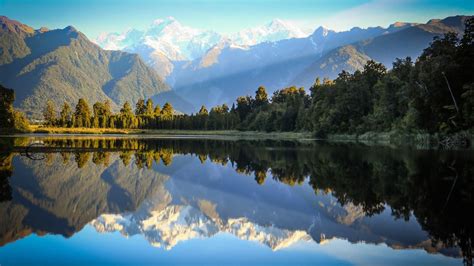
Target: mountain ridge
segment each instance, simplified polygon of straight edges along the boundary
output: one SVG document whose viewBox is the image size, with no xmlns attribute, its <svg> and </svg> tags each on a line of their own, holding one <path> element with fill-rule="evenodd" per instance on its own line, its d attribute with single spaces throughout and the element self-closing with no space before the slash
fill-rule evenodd
<svg viewBox="0 0 474 266">
<path fill-rule="evenodd" d="M 149 98 L 169 89 L 160 76 L 144 63 L 138 55 L 120 51 L 106 51 L 90 41 L 87 37 L 72 26 L 68 26 L 63 29 L 28 31 L 24 34 L 9 30 L 0 32 L 0 48 L 2 52 L 0 62 L 0 82 L 6 86 L 14 89 L 17 96 L 16 106 L 27 113 L 31 117 L 40 118 L 42 109 L 45 105 L 47 100 L 52 100 L 57 106 L 61 106 L 65 101 L 74 106 L 80 98 L 86 98 L 91 105 L 98 101 L 110 101 L 113 109 L 115 110 L 126 101 L 135 102 L 140 98 Z M 12 28 L 8 25 L 18 25 L 15 21 L 3 18 L 2 23 L 2 28 Z M 8 40 L 15 40 L 14 44 Z"/>
</svg>

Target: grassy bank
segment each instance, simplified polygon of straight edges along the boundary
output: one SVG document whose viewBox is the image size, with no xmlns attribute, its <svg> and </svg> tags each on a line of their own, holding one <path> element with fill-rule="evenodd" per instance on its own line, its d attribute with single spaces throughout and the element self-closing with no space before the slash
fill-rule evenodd
<svg viewBox="0 0 474 266">
<path fill-rule="evenodd" d="M 226 130 L 168 130 L 146 129 L 123 129 L 101 128 L 71 128 L 49 127 L 34 125 L 30 127 L 30 132 L 34 134 L 41 134 L 82 135 L 131 135 L 148 137 L 159 136 L 194 137 L 204 137 L 211 138 L 215 137 L 226 138 L 251 139 L 309 140 L 316 139 L 312 132 L 270 132 L 248 131 Z M 430 134 L 421 132 L 415 133 L 410 133 L 395 131 L 389 132 L 367 132 L 363 134 L 330 134 L 325 139 L 332 142 L 357 142 L 372 145 L 385 145 L 397 147 L 402 146 L 409 146 L 418 149 L 426 149 L 439 148 L 441 144 L 446 138 L 461 135 L 467 139 L 468 145 L 474 142 L 474 132 L 470 131 L 460 132 L 452 135 L 440 134 Z"/>
<path fill-rule="evenodd" d="M 32 133 L 53 134 L 82 134 L 105 135 L 142 135 L 149 136 L 153 135 L 174 136 L 214 136 L 229 137 L 250 138 L 273 139 L 314 139 L 314 135 L 310 132 L 269 132 L 271 133 L 263 132 L 248 131 L 226 130 L 167 130 L 145 129 L 121 129 L 99 128 L 63 128 L 53 127 L 31 126 Z"/>
<path fill-rule="evenodd" d="M 410 146 L 421 149 L 439 148 L 447 138 L 455 138 L 461 136 L 467 140 L 467 144 L 472 147 L 472 144 L 474 140 L 474 132 L 464 131 L 453 134 L 439 134 L 441 133 L 432 134 L 420 132 L 416 133 L 408 133 L 396 131 L 392 131 L 390 132 L 367 132 L 363 134 L 333 134 L 327 136 L 327 140 L 341 142 L 360 142 L 370 144 L 379 144 L 397 146 Z"/>
</svg>

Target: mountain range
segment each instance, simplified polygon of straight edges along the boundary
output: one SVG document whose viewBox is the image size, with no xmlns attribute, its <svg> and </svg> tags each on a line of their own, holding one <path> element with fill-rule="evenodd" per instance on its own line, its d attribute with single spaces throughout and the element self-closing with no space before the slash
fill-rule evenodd
<svg viewBox="0 0 474 266">
<path fill-rule="evenodd" d="M 138 55 L 120 51 L 107 51 L 102 49 L 73 27 L 69 26 L 63 29 L 51 30 L 44 28 L 36 30 L 26 25 L 3 16 L 0 19 L 0 83 L 15 90 L 16 96 L 15 106 L 24 111 L 31 117 L 41 117 L 41 111 L 47 100 L 53 100 L 57 106 L 61 106 L 65 101 L 74 106 L 80 98 L 85 98 L 92 104 L 97 101 L 110 101 L 112 106 L 115 110 L 126 101 L 136 102 L 140 98 L 150 97 L 170 89 L 160 76 L 141 59 Z"/>
<path fill-rule="evenodd" d="M 253 94 L 256 88 L 261 85 L 265 86 L 270 93 L 278 89 L 293 85 L 309 88 L 317 76 L 334 78 L 343 70 L 351 72 L 362 69 L 365 63 L 370 59 L 383 63 L 388 69 L 396 58 L 418 57 L 434 38 L 449 32 L 462 33 L 467 16 L 454 16 L 443 19 L 433 19 L 424 24 L 417 23 L 395 22 L 386 28 L 380 27 L 361 28 L 355 27 L 347 31 L 337 32 L 324 27 L 318 27 L 309 37 L 291 23 L 276 19 L 268 24 L 252 29 L 248 29 L 232 35 L 226 36 L 209 31 L 202 31 L 183 26 L 173 18 L 157 21 L 138 38 L 137 30 L 130 30 L 122 34 L 104 34 L 95 41 L 104 48 L 116 48 L 140 54 L 146 62 L 163 76 L 176 94 L 187 100 L 191 105 L 181 104 L 183 112 L 196 112 L 201 105 L 212 106 L 223 103 L 232 104 L 238 96 Z"/>
<path fill-rule="evenodd" d="M 187 113 L 196 112 L 202 104 L 210 107 L 224 103 L 231 105 L 238 96 L 253 95 L 258 86 L 265 86 L 269 94 L 278 89 L 294 85 L 308 89 L 317 77 L 335 78 L 343 70 L 351 72 L 362 69 L 365 63 L 370 59 L 383 63 L 388 69 L 396 58 L 418 57 L 434 38 L 449 32 L 462 34 L 465 21 L 473 16 L 454 16 L 443 19 L 433 19 L 424 24 L 397 22 L 387 27 L 353 28 L 346 31 L 337 32 L 320 26 L 310 35 L 288 22 L 276 19 L 267 24 L 227 35 L 208 30 L 202 30 L 183 25 L 173 17 L 155 20 L 146 30 L 130 29 L 120 33 L 105 33 L 92 41 L 72 26 L 55 30 L 45 28 L 35 29 L 5 17 L 0 17 L 0 83 L 7 87 L 15 89 L 17 96 L 15 106 L 26 112 L 29 117 L 38 117 L 46 101 L 51 98 L 58 105 L 65 101 L 73 104 L 83 96 L 91 102 L 109 100 L 115 110 L 127 100 L 133 103 L 140 98 L 152 98 L 156 103 L 163 104 L 168 101 L 180 111 Z"/>
<path fill-rule="evenodd" d="M 295 85 L 309 88 L 317 76 L 322 77 L 335 78 L 343 69 L 351 72 L 362 69 L 366 61 L 372 59 L 382 63 L 389 68 L 395 59 L 410 56 L 416 59 L 435 37 L 450 32 L 462 33 L 467 16 L 457 16 L 439 20 L 430 20 L 427 24 L 395 23 L 386 28 L 377 27 L 364 29 L 354 28 L 348 31 L 337 32 L 321 27 L 317 29 L 308 37 L 261 43 L 245 49 L 224 45 L 211 48 L 207 54 L 174 70 L 169 81 L 178 95 L 186 99 L 193 99 L 194 106 L 206 105 L 211 106 L 221 103 L 231 104 L 238 96 L 247 95 L 253 95 L 257 87 L 262 85 L 266 87 L 269 93 L 282 88 Z"/>
<path fill-rule="evenodd" d="M 129 29 L 121 33 L 103 33 L 96 38 L 95 42 L 103 48 L 107 50 L 122 50 L 138 54 L 163 77 L 167 77 L 173 72 L 174 66 L 174 62 L 191 61 L 200 58 L 216 45 L 218 46 L 222 43 L 227 43 L 244 49 L 249 46 L 264 42 L 271 42 L 291 38 L 301 38 L 307 35 L 302 30 L 288 22 L 278 19 L 276 19 L 267 24 L 252 28 L 243 30 L 234 34 L 225 35 L 209 30 L 202 30 L 183 25 L 173 17 L 168 17 L 164 19 L 157 19 L 145 30 Z"/>
</svg>

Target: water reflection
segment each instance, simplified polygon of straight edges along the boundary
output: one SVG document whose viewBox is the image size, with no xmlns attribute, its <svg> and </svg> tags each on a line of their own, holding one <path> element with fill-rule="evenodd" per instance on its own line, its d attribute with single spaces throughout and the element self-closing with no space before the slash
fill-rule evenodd
<svg viewBox="0 0 474 266">
<path fill-rule="evenodd" d="M 89 224 L 99 232 L 119 232 L 126 236 L 143 235 L 150 244 L 168 249 L 189 239 L 208 237 L 224 232 L 245 240 L 258 241 L 276 251 L 302 241 L 327 242 L 334 238 L 343 238 L 352 242 L 383 243 L 395 249 L 415 248 L 452 257 L 463 257 L 465 264 L 472 264 L 472 244 L 473 224 L 468 217 L 473 208 L 474 156 L 472 152 L 462 151 L 453 152 L 396 150 L 388 148 L 308 142 L 186 139 L 79 138 L 41 138 L 41 145 L 30 146 L 31 138 L 7 138 L 1 140 L 3 149 L 0 153 L 0 244 L 5 245 L 31 234 L 59 234 L 69 237 Z"/>
</svg>

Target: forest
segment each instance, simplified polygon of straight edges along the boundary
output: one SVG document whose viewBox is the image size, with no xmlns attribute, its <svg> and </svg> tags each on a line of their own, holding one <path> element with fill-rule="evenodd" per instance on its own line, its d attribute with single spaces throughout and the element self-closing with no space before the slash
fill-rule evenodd
<svg viewBox="0 0 474 266">
<path fill-rule="evenodd" d="M 471 130 L 474 124 L 474 33 L 474 19 L 466 20 L 465 31 L 462 38 L 451 32 L 434 40 L 415 62 L 410 58 L 396 59 L 390 71 L 383 65 L 372 60 L 368 61 L 362 70 L 351 73 L 342 71 L 335 80 L 317 78 L 308 93 L 304 88 L 290 87 L 278 90 L 270 96 L 262 85 L 257 89 L 254 96 L 242 96 L 230 107 L 224 104 L 209 109 L 203 105 L 196 114 L 189 115 L 180 113 L 174 109 L 170 103 L 155 106 L 152 100 L 141 99 L 133 106 L 127 101 L 117 113 L 112 112 L 110 102 L 97 102 L 90 106 L 86 99 L 80 99 L 74 108 L 66 102 L 58 108 L 52 101 L 48 101 L 43 113 L 46 125 L 55 127 L 86 128 L 155 129 L 202 130 L 228 130 L 282 132 L 302 131 L 314 132 L 317 137 L 324 137 L 330 134 L 361 134 L 367 132 L 384 132 L 395 131 L 419 133 L 444 133 L 449 134 L 462 131 Z"/>
</svg>

